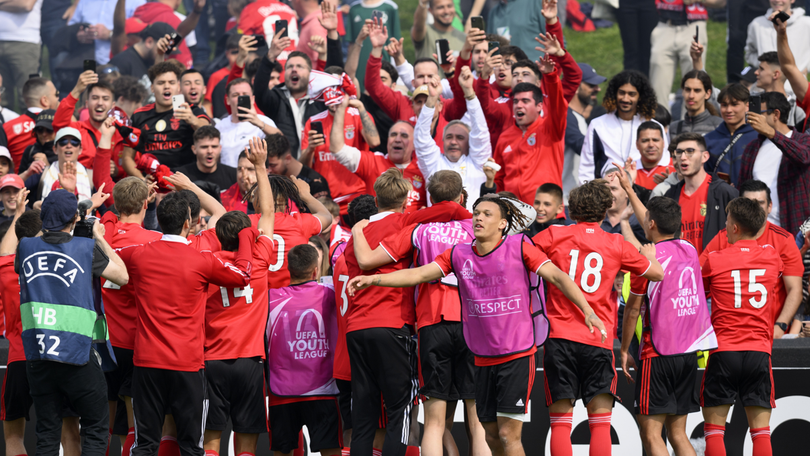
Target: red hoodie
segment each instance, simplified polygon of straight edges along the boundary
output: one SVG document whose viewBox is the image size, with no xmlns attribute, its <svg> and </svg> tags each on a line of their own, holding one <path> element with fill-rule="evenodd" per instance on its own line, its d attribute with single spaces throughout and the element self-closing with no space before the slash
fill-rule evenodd
<svg viewBox="0 0 810 456">
<path fill-rule="evenodd" d="M 78 121 L 72 121 L 72 115 L 78 100 L 69 93 L 62 101 L 54 114 L 53 125 L 53 129 L 56 133 L 60 129 L 66 127 L 73 127 L 80 131 L 82 136 L 81 141 L 82 150 L 77 161 L 88 169 L 94 169 L 94 158 L 97 152 L 97 145 L 101 138 L 101 132 L 93 127 L 89 119 Z M 114 152 L 110 153 L 115 157 L 116 163 L 124 147 L 120 134 L 116 131 L 112 139 L 112 147 Z M 105 193 L 112 193 L 112 188 L 108 185 L 105 189 Z M 106 171 L 109 178 L 109 162 Z"/>
<path fill-rule="evenodd" d="M 168 24 L 176 30 L 182 21 L 179 17 L 176 16 L 173 9 L 169 6 L 158 1 L 154 1 L 143 4 L 135 10 L 133 17 L 137 18 L 148 25 L 157 22 L 163 22 Z M 179 47 L 179 54 L 175 54 L 170 57 L 177 60 L 188 68 L 192 68 L 193 60 L 190 51 L 184 40 Z"/>
</svg>

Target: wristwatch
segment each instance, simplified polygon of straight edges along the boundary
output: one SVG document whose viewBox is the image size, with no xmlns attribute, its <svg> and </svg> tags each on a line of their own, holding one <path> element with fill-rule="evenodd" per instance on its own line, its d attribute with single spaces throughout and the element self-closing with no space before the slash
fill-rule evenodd
<svg viewBox="0 0 810 456">
<path fill-rule="evenodd" d="M 787 323 L 780 322 L 776 322 L 774 325 L 780 328 L 783 332 L 787 332 L 788 331 L 788 327 Z"/>
</svg>

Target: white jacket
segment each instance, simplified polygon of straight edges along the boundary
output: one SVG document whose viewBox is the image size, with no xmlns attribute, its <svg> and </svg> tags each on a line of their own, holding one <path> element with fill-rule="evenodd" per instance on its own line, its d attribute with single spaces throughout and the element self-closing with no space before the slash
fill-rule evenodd
<svg viewBox="0 0 810 456">
<path fill-rule="evenodd" d="M 745 57 L 748 64 L 755 68 L 759 65 L 758 56 L 764 53 L 777 50 L 776 39 L 776 31 L 773 25 L 768 19 L 773 10 L 769 8 L 765 15 L 756 18 L 749 24 L 745 52 Z M 789 44 L 799 70 L 804 71 L 810 69 L 810 17 L 806 17 L 804 8 L 793 8 L 791 17 L 787 22 L 787 32 Z"/>
<path fill-rule="evenodd" d="M 91 198 L 92 194 L 92 180 L 86 168 L 80 163 L 76 162 L 76 190 L 78 194 L 78 200 L 80 201 Z M 42 191 L 41 196 L 43 201 L 51 191 L 54 183 L 58 182 L 59 168 L 59 162 L 56 161 L 43 171 L 41 178 Z"/>
<path fill-rule="evenodd" d="M 467 112 L 472 119 L 470 126 L 468 155 L 462 155 L 457 162 L 451 162 L 442 152 L 434 140 L 430 132 L 431 124 L 435 110 L 425 105 L 422 108 L 414 130 L 414 150 L 419 168 L 423 175 L 428 181 L 435 172 L 442 170 L 452 170 L 458 172 L 462 178 L 463 185 L 467 192 L 468 196 L 465 206 L 471 211 L 474 203 L 480 195 L 480 185 L 486 181 L 486 176 L 483 171 L 483 166 L 492 155 L 492 151 L 489 130 L 479 100 L 476 98 L 472 100 L 466 100 Z M 430 198 L 428 193 L 428 203 Z"/>
</svg>

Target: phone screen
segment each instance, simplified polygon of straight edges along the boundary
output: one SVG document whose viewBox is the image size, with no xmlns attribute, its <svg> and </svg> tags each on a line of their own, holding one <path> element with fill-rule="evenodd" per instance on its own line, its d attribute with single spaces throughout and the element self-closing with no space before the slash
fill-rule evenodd
<svg viewBox="0 0 810 456">
<path fill-rule="evenodd" d="M 283 28 L 284 30 L 279 37 L 280 38 L 284 38 L 288 36 L 288 21 L 286 20 L 277 20 L 275 23 L 275 30 L 274 28 L 275 33 L 279 33 Z"/>
</svg>

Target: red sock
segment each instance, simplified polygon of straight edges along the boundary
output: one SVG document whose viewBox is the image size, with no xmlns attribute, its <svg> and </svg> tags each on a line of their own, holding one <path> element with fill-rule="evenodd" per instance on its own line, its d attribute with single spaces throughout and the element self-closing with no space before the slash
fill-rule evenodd
<svg viewBox="0 0 810 456">
<path fill-rule="evenodd" d="M 407 446 L 406 452 L 406 456 L 420 456 L 420 448 L 417 446 Z"/>
<path fill-rule="evenodd" d="M 205 456 L 219 456 L 219 454 L 217 451 L 213 450 L 205 450 Z"/>
<path fill-rule="evenodd" d="M 243 452 L 241 453 L 240 453 L 236 456 L 255 456 L 255 454 L 253 453 L 247 452 Z M 219 456 L 218 453 L 217 456 Z"/>
<path fill-rule="evenodd" d="M 610 455 L 612 451 L 611 434 L 610 435 L 611 423 L 611 413 L 604 413 L 602 414 L 589 414 L 589 427 L 591 435 L 589 449 L 589 456 L 599 456 Z"/>
<path fill-rule="evenodd" d="M 762 427 L 764 428 L 750 429 L 750 432 L 753 443 L 753 456 L 771 456 L 773 455 L 771 443 L 770 427 Z"/>
<path fill-rule="evenodd" d="M 550 445 L 551 456 L 572 456 L 572 452 L 571 433 L 573 412 L 565 414 L 550 413 L 551 440 Z"/>
<path fill-rule="evenodd" d="M 122 450 L 122 456 L 130 456 L 131 447 L 134 443 L 135 439 L 135 432 L 134 427 L 128 429 L 128 433 L 124 442 Z"/>
<path fill-rule="evenodd" d="M 372 451 L 372 456 L 382 456 L 382 451 L 381 449 L 373 448 Z"/>
<path fill-rule="evenodd" d="M 350 456 L 350 447 L 343 447 L 341 450 L 341 456 Z"/>
<path fill-rule="evenodd" d="M 705 456 L 726 456 L 726 451 L 724 443 L 724 438 L 725 426 L 715 425 L 704 423 L 704 432 L 706 444 Z"/>
<path fill-rule="evenodd" d="M 159 447 L 158 456 L 180 456 L 180 452 L 178 443 L 176 437 L 168 436 L 163 436 L 160 443 Z"/>
<path fill-rule="evenodd" d="M 109 456 L 109 451 L 110 445 L 112 438 L 113 432 L 112 428 L 110 428 L 108 438 L 108 444 L 105 452 L 105 456 Z"/>
</svg>

